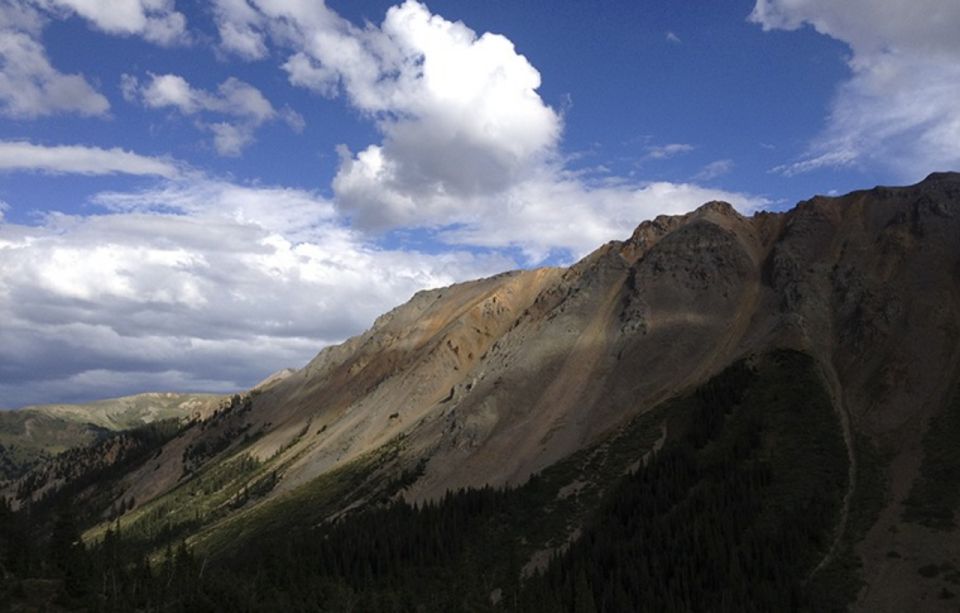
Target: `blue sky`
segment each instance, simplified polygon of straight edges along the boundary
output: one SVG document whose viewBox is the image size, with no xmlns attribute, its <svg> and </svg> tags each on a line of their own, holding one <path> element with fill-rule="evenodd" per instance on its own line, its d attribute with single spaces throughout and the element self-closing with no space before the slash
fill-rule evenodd
<svg viewBox="0 0 960 613">
<path fill-rule="evenodd" d="M 569 263 L 607 240 L 626 237 L 644 218 L 687 211 L 710 199 L 728 199 L 743 212 L 784 209 L 815 194 L 918 181 L 929 172 L 960 167 L 960 6 L 950 0 L 754 0 L 707 3 L 565 1 L 308 2 L 292 0 L 219 0 L 207 3 L 166 0 L 0 0 L 0 386 L 0 406 L 87 399 L 149 390 L 229 390 L 248 387 L 277 368 L 302 365 L 322 347 L 360 332 L 378 315 L 422 289 L 518 267 Z"/>
</svg>

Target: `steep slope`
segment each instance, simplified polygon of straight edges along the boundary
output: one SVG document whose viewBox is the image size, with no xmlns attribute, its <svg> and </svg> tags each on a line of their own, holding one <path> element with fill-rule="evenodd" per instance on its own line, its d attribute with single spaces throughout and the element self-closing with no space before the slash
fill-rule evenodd
<svg viewBox="0 0 960 613">
<path fill-rule="evenodd" d="M 916 186 L 874 189 L 802 202 L 789 212 L 742 217 L 729 204 L 712 202 L 689 214 L 643 222 L 628 240 L 609 242 L 570 268 L 521 271 L 426 292 L 381 317 L 368 332 L 321 352 L 309 365 L 233 398 L 189 427 L 110 485 L 117 501 L 135 500 L 120 523 L 149 544 L 189 535 L 191 543 L 211 552 L 290 525 L 311 526 L 383 500 L 432 501 L 459 487 L 519 486 L 589 450 L 588 460 L 564 474 L 563 492 L 610 488 L 626 465 L 588 480 L 590 462 L 602 462 L 632 424 L 643 423 L 642 440 L 667 439 L 673 423 L 663 408 L 745 358 L 789 349 L 806 355 L 830 401 L 846 451 L 844 495 L 829 523 L 833 526 L 805 580 L 842 599 L 856 595 L 861 610 L 908 610 L 921 600 L 929 610 L 949 609 L 960 545 L 955 516 L 960 499 L 960 475 L 950 467 L 960 435 L 957 395 L 960 391 L 960 174 L 938 172 Z M 574 515 L 550 548 L 577 537 L 580 519 Z M 648 446 L 626 462 L 636 470 Z M 851 573 L 862 564 L 863 590 Z M 792 444 L 787 430 L 780 430 L 784 445 Z"/>
</svg>

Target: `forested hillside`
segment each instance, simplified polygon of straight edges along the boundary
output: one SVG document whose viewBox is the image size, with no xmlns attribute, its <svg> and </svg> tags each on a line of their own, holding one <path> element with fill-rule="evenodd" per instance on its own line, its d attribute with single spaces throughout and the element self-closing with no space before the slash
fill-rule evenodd
<svg viewBox="0 0 960 613">
<path fill-rule="evenodd" d="M 13 575 L 4 584 L 9 598 L 38 599 L 36 577 L 52 581 L 61 604 L 102 609 L 265 610 L 393 611 L 510 610 L 530 611 L 799 610 L 846 602 L 856 594 L 856 576 L 832 562 L 814 576 L 813 569 L 831 550 L 847 484 L 847 455 L 835 414 L 812 359 L 799 353 L 782 352 L 737 363 L 692 393 L 655 408 L 600 445 L 561 461 L 519 488 L 460 490 L 431 503 L 411 505 L 392 495 L 323 524 L 290 523 L 282 530 L 257 530 L 220 552 L 130 538 L 115 527 L 89 547 L 74 545 L 80 526 L 75 510 L 65 506 L 51 510 L 45 555 L 35 555 L 26 544 L 41 533 L 25 536 L 14 520 L 5 521 L 6 567 Z"/>
</svg>

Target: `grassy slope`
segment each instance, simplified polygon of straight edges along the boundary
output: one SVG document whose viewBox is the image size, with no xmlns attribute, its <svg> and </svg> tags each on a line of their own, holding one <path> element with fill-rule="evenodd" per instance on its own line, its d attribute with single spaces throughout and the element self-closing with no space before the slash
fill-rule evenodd
<svg viewBox="0 0 960 613">
<path fill-rule="evenodd" d="M 102 400 L 81 404 L 56 404 L 25 407 L 18 412 L 35 413 L 63 419 L 72 422 L 88 423 L 109 430 L 123 430 L 165 419 L 178 418 L 185 416 L 207 404 L 217 402 L 222 396 L 208 394 L 146 393 L 130 396 Z"/>
<path fill-rule="evenodd" d="M 346 507 L 371 508 L 393 499 L 416 474 L 400 468 L 404 445 L 401 437 L 375 451 L 319 477 L 299 489 L 259 505 L 255 504 L 258 487 L 268 487 L 273 474 L 282 474 L 284 466 L 272 461 L 258 462 L 247 456 L 241 443 L 212 458 L 170 492 L 121 517 L 118 524 L 124 537 L 157 554 L 185 538 L 201 555 L 228 558 L 249 543 L 272 539 L 299 530 L 309 530 L 342 512 Z M 615 482 L 657 442 L 667 406 L 635 419 L 614 436 L 599 445 L 581 451 L 551 467 L 522 488 L 512 490 L 510 518 L 488 519 L 492 530 L 483 540 L 489 546 L 489 537 L 494 534 L 502 547 L 519 533 L 524 534 L 525 544 L 519 554 L 521 563 L 526 563 L 535 552 L 561 547 L 591 509 L 598 503 L 607 484 Z M 104 523 L 86 532 L 87 541 L 99 541 L 108 526 Z M 577 486 L 575 495 L 558 496 L 561 489 L 575 482 Z M 507 532 L 493 526 L 510 525 L 514 528 Z"/>
<path fill-rule="evenodd" d="M 91 424 L 36 412 L 4 411 L 0 413 L 0 481 L 20 476 L 33 466 L 58 454 L 72 447 L 90 445 L 100 438 L 107 431 Z"/>
</svg>

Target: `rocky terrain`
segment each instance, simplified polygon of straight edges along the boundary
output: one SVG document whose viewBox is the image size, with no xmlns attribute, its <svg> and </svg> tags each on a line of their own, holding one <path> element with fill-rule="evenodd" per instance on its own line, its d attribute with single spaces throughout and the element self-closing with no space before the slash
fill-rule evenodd
<svg viewBox="0 0 960 613">
<path fill-rule="evenodd" d="M 808 577 L 833 576 L 831 567 L 856 576 L 854 609 L 868 611 L 955 610 L 960 586 L 960 536 L 955 519 L 960 506 L 960 242 L 960 173 L 936 173 L 913 187 L 885 187 L 804 201 L 788 212 L 741 216 L 727 203 L 711 202 L 684 216 L 658 218 L 642 223 L 627 240 L 610 242 L 571 267 L 525 270 L 421 293 L 378 319 L 368 332 L 322 351 L 304 369 L 283 373 L 209 411 L 156 447 L 150 458 L 110 478 L 111 500 L 103 500 L 97 516 L 114 521 L 119 502 L 123 530 L 157 537 L 159 527 L 210 554 L 286 522 L 318 523 L 393 498 L 419 504 L 440 499 L 447 491 L 487 486 L 517 488 L 584 451 L 607 458 L 624 432 L 642 422 L 643 443 L 618 471 L 636 470 L 673 425 L 662 409 L 742 359 L 753 360 L 788 349 L 808 356 L 835 417 L 834 429 L 844 446 L 842 496 Z M 563 497 L 596 485 L 601 496 L 611 473 L 588 472 L 586 463 L 566 477 Z M 572 519 L 554 542 L 574 542 L 586 520 Z M 88 540 L 100 539 L 107 524 L 89 527 Z M 103 427 L 112 419 L 107 411 L 90 422 Z"/>
</svg>

